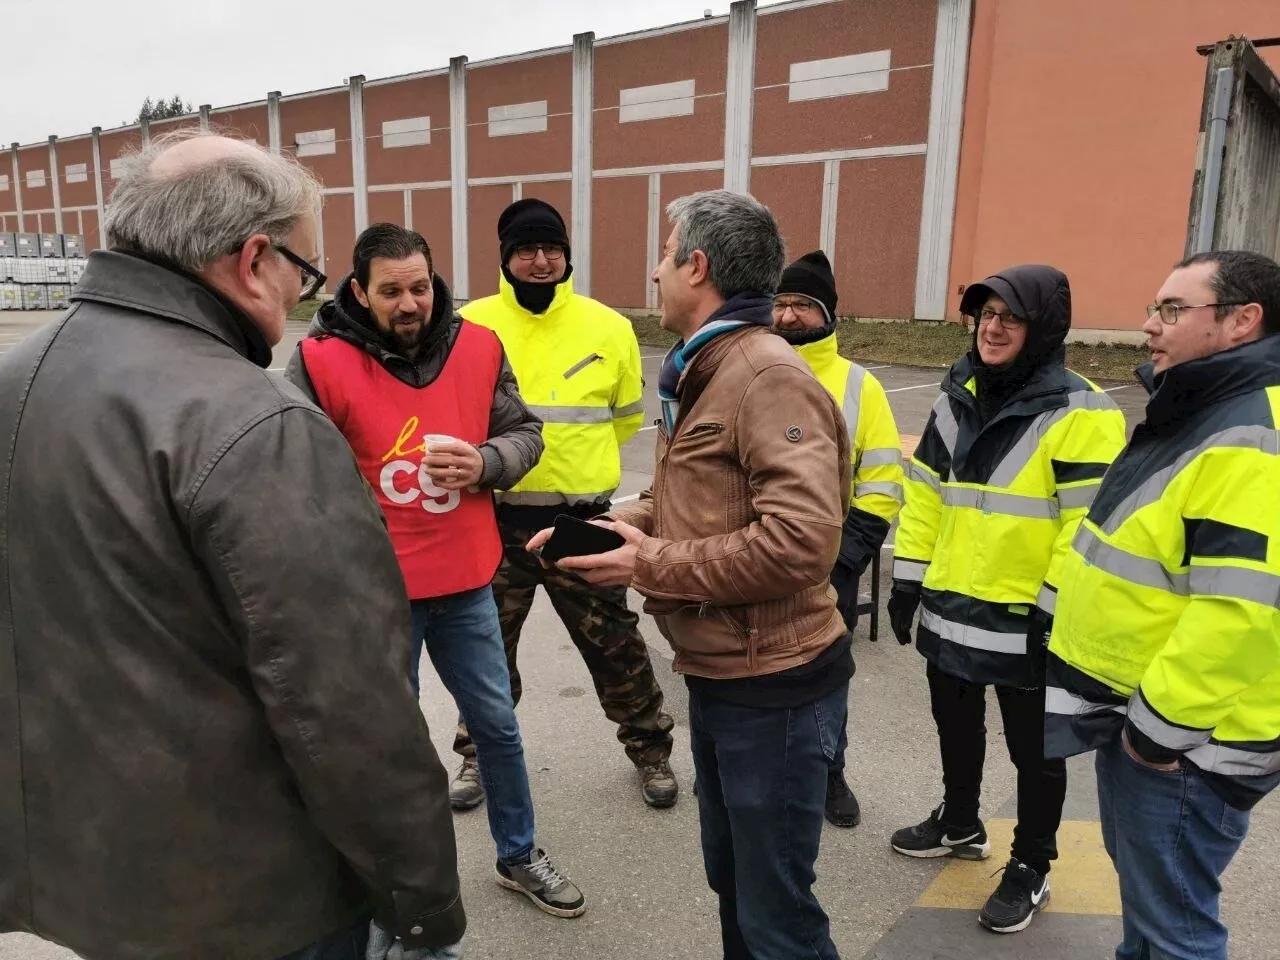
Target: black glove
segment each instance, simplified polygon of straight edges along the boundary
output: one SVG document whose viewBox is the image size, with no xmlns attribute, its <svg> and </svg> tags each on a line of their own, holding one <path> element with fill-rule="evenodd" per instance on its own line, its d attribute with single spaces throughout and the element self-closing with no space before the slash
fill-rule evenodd
<svg viewBox="0 0 1280 960">
<path fill-rule="evenodd" d="M 859 600 L 859 575 L 841 562 L 837 562 L 831 573 L 830 581 L 837 594 L 837 608 L 848 630 L 853 633 L 857 622 L 857 608 Z"/>
<path fill-rule="evenodd" d="M 907 645 L 913 643 L 912 630 L 915 614 L 920 602 L 921 585 L 917 583 L 895 579 L 887 606 L 892 631 L 900 644 Z"/>
<path fill-rule="evenodd" d="M 1053 616 L 1037 607 L 1032 610 L 1029 622 L 1027 636 L 1027 647 L 1028 653 L 1038 653 L 1047 648 L 1052 630 Z"/>
</svg>

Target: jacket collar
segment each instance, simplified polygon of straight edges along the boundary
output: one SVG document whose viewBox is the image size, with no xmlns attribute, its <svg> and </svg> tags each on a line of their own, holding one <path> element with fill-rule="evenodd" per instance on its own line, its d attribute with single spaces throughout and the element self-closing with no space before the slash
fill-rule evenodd
<svg viewBox="0 0 1280 960">
<path fill-rule="evenodd" d="M 692 345 L 698 343 L 700 334 L 713 328 L 719 332 L 689 357 L 680 376 L 676 391 L 681 397 L 699 395 L 720 363 L 744 331 L 756 327 L 768 329 L 772 326 L 772 298 L 763 294 L 738 294 L 726 301 L 689 340 Z"/>
<path fill-rule="evenodd" d="M 565 306 L 574 295 L 573 279 L 572 274 L 557 284 L 555 294 L 551 304 L 543 314 L 533 314 L 518 302 L 513 286 L 500 271 L 499 278 L 499 294 L 505 307 L 529 318 L 549 317 Z"/>
<path fill-rule="evenodd" d="M 799 355 L 813 371 L 826 370 L 838 359 L 838 342 L 834 331 L 832 334 L 819 340 L 799 345 L 795 347 Z"/>
<path fill-rule="evenodd" d="M 1011 395 L 989 423 L 1008 417 L 1034 415 L 1066 405 L 1069 384 L 1065 362 L 1065 350 L 1060 346 L 1049 360 L 1039 365 L 1021 387 Z M 977 365 L 971 350 L 958 360 L 944 377 L 941 386 L 943 391 L 960 402 L 963 409 L 979 417 L 976 383 Z"/>
<path fill-rule="evenodd" d="M 101 250 L 91 253 L 82 279 L 71 295 L 70 300 L 102 303 L 140 312 L 193 327 L 217 338 L 260 367 L 270 366 L 271 349 L 255 323 L 226 297 L 198 278 L 174 266 L 133 253 Z"/>
<path fill-rule="evenodd" d="M 1179 420 L 1219 402 L 1268 387 L 1280 385 L 1280 335 L 1273 335 L 1208 356 L 1173 366 L 1158 374 L 1153 374 L 1153 366 L 1150 362 L 1138 368 L 1137 375 L 1150 394 L 1146 410 L 1147 422 L 1154 426 Z"/>
</svg>

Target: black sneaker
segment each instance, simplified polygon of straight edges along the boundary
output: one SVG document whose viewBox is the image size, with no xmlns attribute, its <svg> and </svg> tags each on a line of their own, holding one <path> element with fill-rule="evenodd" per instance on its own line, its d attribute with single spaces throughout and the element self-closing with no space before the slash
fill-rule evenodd
<svg viewBox="0 0 1280 960">
<path fill-rule="evenodd" d="M 571 918 L 580 916 L 586 909 L 585 898 L 574 884 L 554 867 L 545 852 L 540 849 L 534 849 L 529 862 L 524 864 L 507 864 L 499 860 L 496 864 L 496 878 L 498 883 L 505 888 L 525 894 L 543 911 L 556 917 Z"/>
<path fill-rule="evenodd" d="M 847 783 L 843 772 L 829 772 L 824 813 L 827 820 L 834 826 L 845 828 L 852 828 L 858 826 L 861 820 L 859 803 Z"/>
<path fill-rule="evenodd" d="M 1035 914 L 1047 906 L 1051 895 L 1047 876 L 1042 875 L 1031 867 L 1015 859 L 1011 859 L 1003 870 L 1003 877 L 997 889 L 987 901 L 980 914 L 979 921 L 983 927 L 993 932 L 1005 934 L 1018 932 L 1029 926 Z"/>
<path fill-rule="evenodd" d="M 891 846 L 897 853 L 918 858 L 932 858 L 950 856 L 966 860 L 984 860 L 990 856 L 990 845 L 985 828 L 980 819 L 974 827 L 958 828 L 946 826 L 941 820 L 945 805 L 940 805 L 925 822 L 899 830 L 892 835 Z"/>
</svg>

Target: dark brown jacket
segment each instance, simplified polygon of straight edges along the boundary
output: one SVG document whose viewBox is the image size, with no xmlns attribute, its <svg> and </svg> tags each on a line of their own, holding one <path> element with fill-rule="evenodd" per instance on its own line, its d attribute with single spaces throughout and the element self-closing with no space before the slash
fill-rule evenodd
<svg viewBox="0 0 1280 960">
<path fill-rule="evenodd" d="M 135 256 L 94 252 L 70 312 L 0 358 L 0 930 L 28 931 L 65 945 L 89 960 L 275 960 L 375 911 L 414 943 L 457 942 L 465 929 L 446 779 L 407 679 L 410 610 L 394 552 L 343 437 L 293 386 L 265 372 L 271 351 L 246 318 L 199 281 Z"/>
<path fill-rule="evenodd" d="M 671 438 L 660 420 L 655 474 L 651 488 L 635 503 L 614 508 L 612 516 L 641 528 L 650 537 L 640 549 L 632 586 L 647 598 L 645 606 L 675 651 L 674 669 L 695 676 L 724 679 L 768 675 L 809 662 L 845 631 L 828 578 L 838 552 L 850 488 L 848 440 L 841 411 L 788 343 L 761 326 L 749 326 L 718 336 L 694 355 L 676 387 L 681 409 Z"/>
</svg>

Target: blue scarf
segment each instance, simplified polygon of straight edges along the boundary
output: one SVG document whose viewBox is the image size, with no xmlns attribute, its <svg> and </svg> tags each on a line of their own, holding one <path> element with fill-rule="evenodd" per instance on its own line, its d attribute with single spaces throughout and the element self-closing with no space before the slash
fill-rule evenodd
<svg viewBox="0 0 1280 960">
<path fill-rule="evenodd" d="M 679 414 L 677 387 L 681 376 L 696 354 L 710 341 L 721 335 L 745 326 L 755 325 L 767 327 L 772 326 L 772 296 L 755 293 L 742 293 L 729 298 L 687 342 L 681 340 L 670 349 L 662 362 L 659 381 L 659 396 L 668 437 L 674 437 L 675 424 Z"/>
</svg>

